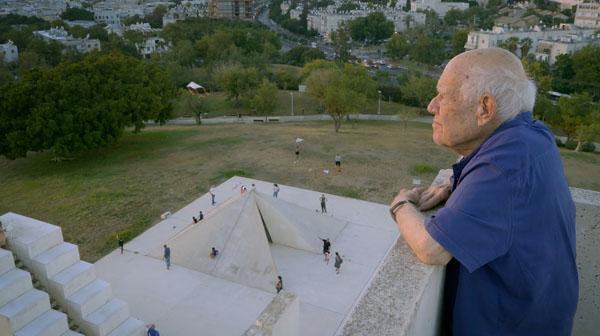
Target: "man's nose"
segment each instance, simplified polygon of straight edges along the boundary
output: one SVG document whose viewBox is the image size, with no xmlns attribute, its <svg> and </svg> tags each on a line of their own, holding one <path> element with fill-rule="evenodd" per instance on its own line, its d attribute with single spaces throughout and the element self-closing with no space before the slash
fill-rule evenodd
<svg viewBox="0 0 600 336">
<path fill-rule="evenodd" d="M 427 110 L 429 113 L 434 114 L 438 111 L 439 107 L 438 98 L 438 96 L 435 96 L 430 102 L 428 105 Z"/>
</svg>

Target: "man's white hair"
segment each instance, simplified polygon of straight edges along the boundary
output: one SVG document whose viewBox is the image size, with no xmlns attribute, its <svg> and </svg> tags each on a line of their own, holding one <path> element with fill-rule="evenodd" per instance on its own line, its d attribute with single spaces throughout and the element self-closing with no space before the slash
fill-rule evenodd
<svg viewBox="0 0 600 336">
<path fill-rule="evenodd" d="M 485 93 L 494 97 L 496 101 L 496 112 L 501 121 L 511 120 L 520 113 L 525 112 L 533 112 L 536 96 L 536 86 L 534 82 L 528 78 L 520 62 L 518 68 L 508 66 L 504 67 L 498 66 L 486 66 L 475 62 L 468 68 L 468 79 L 464 81 L 461 87 L 461 92 L 465 100 L 473 103 L 477 103 Z"/>
</svg>

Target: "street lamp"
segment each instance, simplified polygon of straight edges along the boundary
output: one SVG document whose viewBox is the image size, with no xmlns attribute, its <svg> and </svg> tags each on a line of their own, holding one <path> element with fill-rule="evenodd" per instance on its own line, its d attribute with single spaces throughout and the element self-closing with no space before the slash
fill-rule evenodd
<svg viewBox="0 0 600 336">
<path fill-rule="evenodd" d="M 378 90 L 378 109 L 377 114 L 380 115 L 381 113 L 381 92 L 382 94 L 381 90 Z"/>
<path fill-rule="evenodd" d="M 294 99 L 293 92 L 289 92 L 291 97 L 291 115 L 294 116 Z"/>
</svg>

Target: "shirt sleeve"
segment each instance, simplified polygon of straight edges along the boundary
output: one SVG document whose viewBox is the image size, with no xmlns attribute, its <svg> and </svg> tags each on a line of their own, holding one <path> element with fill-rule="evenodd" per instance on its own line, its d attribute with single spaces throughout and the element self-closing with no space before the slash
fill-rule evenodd
<svg viewBox="0 0 600 336">
<path fill-rule="evenodd" d="M 435 215 L 426 220 L 425 227 L 429 234 L 466 268 L 472 272 L 506 253 L 510 245 L 512 228 L 511 217 L 512 201 L 511 186 L 505 174 L 494 166 L 487 163 L 482 163 L 466 171 L 464 176 L 444 207 Z"/>
</svg>

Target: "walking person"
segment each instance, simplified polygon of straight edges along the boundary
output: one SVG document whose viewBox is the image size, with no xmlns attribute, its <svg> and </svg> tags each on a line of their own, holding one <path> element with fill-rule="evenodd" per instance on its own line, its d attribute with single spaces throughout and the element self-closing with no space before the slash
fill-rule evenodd
<svg viewBox="0 0 600 336">
<path fill-rule="evenodd" d="M 300 146 L 297 144 L 296 143 L 295 150 L 295 159 L 294 163 L 297 163 L 295 162 L 299 161 L 300 150 Z"/>
<path fill-rule="evenodd" d="M 327 213 L 326 204 L 327 200 L 324 194 L 322 194 L 320 198 L 321 212 L 323 213 Z"/>
<path fill-rule="evenodd" d="M 278 294 L 283 288 L 282 276 L 278 276 L 278 279 L 276 283 L 276 288 Z"/>
<path fill-rule="evenodd" d="M 202 220 L 203 220 L 204 216 L 202 211 L 199 211 L 198 222 Z"/>
<path fill-rule="evenodd" d="M 215 199 L 215 190 L 214 186 L 211 186 L 209 190 L 209 192 L 211 196 L 211 205 L 215 206 L 214 205 L 216 204 Z"/>
<path fill-rule="evenodd" d="M 278 198 L 278 193 L 280 190 L 280 189 L 277 183 L 274 183 L 273 192 L 273 196 L 274 198 Z"/>
<path fill-rule="evenodd" d="M 342 157 L 338 154 L 336 154 L 335 157 L 335 166 L 337 167 L 337 171 L 338 173 L 341 172 L 341 163 Z"/>
<path fill-rule="evenodd" d="M 148 328 L 147 332 L 147 336 L 160 336 L 160 334 L 156 328 L 154 324 L 152 324 L 145 326 Z"/>
<path fill-rule="evenodd" d="M 125 243 L 124 239 L 120 238 L 117 235 L 118 241 L 118 246 L 119 244 L 121 254 L 123 254 L 124 250 L 124 243 Z"/>
<path fill-rule="evenodd" d="M 325 258 L 324 261 L 328 262 L 329 257 L 330 253 L 331 242 L 330 242 L 329 238 L 324 239 L 319 237 L 319 239 L 323 241 L 323 254 Z"/>
<path fill-rule="evenodd" d="M 336 252 L 335 255 L 335 261 L 334 266 L 336 270 L 336 274 L 339 274 L 340 272 L 340 268 L 343 261 L 342 257 L 340 256 L 338 252 Z"/>
<path fill-rule="evenodd" d="M 164 246 L 163 244 L 164 249 L 164 253 L 163 257 L 166 264 L 167 270 L 171 269 L 170 268 L 170 265 L 171 251 L 169 247 L 165 244 Z"/>
</svg>

